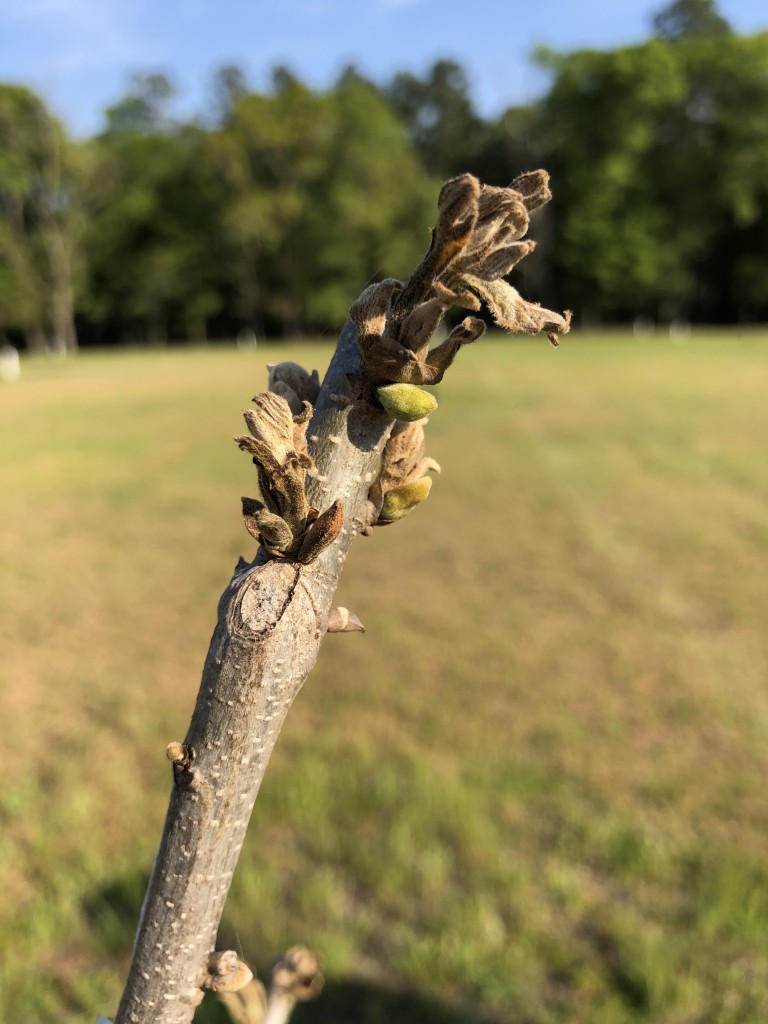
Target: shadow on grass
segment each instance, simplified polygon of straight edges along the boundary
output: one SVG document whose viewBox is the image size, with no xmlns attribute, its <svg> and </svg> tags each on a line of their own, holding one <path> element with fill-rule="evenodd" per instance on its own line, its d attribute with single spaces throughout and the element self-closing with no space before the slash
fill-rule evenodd
<svg viewBox="0 0 768 1024">
<path fill-rule="evenodd" d="M 477 1015 L 472 1011 L 458 1009 L 412 991 L 400 991 L 387 989 L 362 980 L 327 980 L 321 995 L 315 1001 L 298 1005 L 291 1017 L 291 1024 L 503 1024 L 499 1019 Z M 195 1024 L 231 1024 L 231 1020 L 222 1006 L 209 996 L 195 1015 Z M 268 977 L 267 971 L 259 972 L 261 977 Z"/>
<path fill-rule="evenodd" d="M 83 902 L 83 914 L 88 923 L 90 933 L 97 948 L 102 952 L 119 956 L 131 949 L 142 904 L 149 879 L 148 873 L 137 870 L 115 877 L 107 884 L 91 893 Z"/>
<path fill-rule="evenodd" d="M 499 1019 L 480 1015 L 475 1011 L 448 1005 L 412 990 L 399 990 L 356 979 L 327 979 L 322 992 L 315 1001 L 298 1005 L 291 1018 L 292 1024 L 425 1024 L 503 1024 Z M 149 877 L 145 872 L 135 871 L 119 876 L 89 896 L 82 906 L 94 942 L 101 952 L 122 956 L 131 946 Z M 195 1024 L 232 1024 L 223 1006 L 209 994 L 195 1015 Z M 270 965 L 260 966 L 256 974 L 264 980 L 270 977 Z"/>
</svg>

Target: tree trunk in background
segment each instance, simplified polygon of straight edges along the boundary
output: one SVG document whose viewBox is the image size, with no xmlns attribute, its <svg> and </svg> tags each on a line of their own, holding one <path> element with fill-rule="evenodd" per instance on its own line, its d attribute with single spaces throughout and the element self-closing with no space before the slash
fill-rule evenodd
<svg viewBox="0 0 768 1024">
<path fill-rule="evenodd" d="M 39 355 L 44 354 L 48 351 L 48 340 L 44 331 L 41 325 L 37 324 L 25 328 L 25 335 L 27 350 L 31 353 Z"/>
<path fill-rule="evenodd" d="M 74 302 L 70 253 L 58 229 L 54 229 L 51 233 L 49 243 L 49 259 L 51 275 L 51 317 L 53 328 L 53 340 L 57 350 L 70 354 L 78 350 L 78 341 L 74 318 Z"/>
</svg>

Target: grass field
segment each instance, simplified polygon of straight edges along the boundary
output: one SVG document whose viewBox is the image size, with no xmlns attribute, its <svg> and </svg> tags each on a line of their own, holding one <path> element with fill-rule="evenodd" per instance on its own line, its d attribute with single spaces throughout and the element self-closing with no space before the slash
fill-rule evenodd
<svg viewBox="0 0 768 1024">
<path fill-rule="evenodd" d="M 429 425 L 429 451 L 444 467 L 427 504 L 402 523 L 355 544 L 337 598 L 364 619 L 367 635 L 331 636 L 286 725 L 258 803 L 220 935 L 263 972 L 274 954 L 301 939 L 322 952 L 327 992 L 293 1017 L 303 1022 L 437 1024 L 760 1024 L 768 1019 L 768 335 L 694 334 L 687 343 L 573 335 L 555 352 L 542 340 L 486 339 L 464 352 L 439 390 L 440 407 Z M 116 1008 L 144 886 L 164 817 L 170 778 L 163 747 L 186 731 L 220 593 L 239 554 L 254 553 L 239 516 L 239 496 L 253 492 L 253 468 L 231 441 L 250 396 L 264 387 L 263 363 L 287 357 L 324 368 L 330 347 L 272 347 L 247 354 L 230 349 L 84 356 L 68 363 L 28 363 L 18 384 L 0 389 L 0 606 L 3 784 L 0 793 L 0 1020 L 38 1024 L 90 1021 Z M 224 1022 L 219 1006 L 205 1002 L 199 1020 Z"/>
</svg>

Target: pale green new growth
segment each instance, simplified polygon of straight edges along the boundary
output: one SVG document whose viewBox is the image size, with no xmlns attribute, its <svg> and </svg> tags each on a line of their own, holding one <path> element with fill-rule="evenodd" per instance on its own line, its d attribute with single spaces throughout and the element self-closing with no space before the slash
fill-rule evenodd
<svg viewBox="0 0 768 1024">
<path fill-rule="evenodd" d="M 432 484 L 432 478 L 426 477 L 419 480 L 398 486 L 389 491 L 384 498 L 379 516 L 379 523 L 383 525 L 393 522 L 403 517 L 419 504 L 425 501 L 430 492 Z"/>
<path fill-rule="evenodd" d="M 379 400 L 386 411 L 396 419 L 410 422 L 422 419 L 437 409 L 437 402 L 434 396 L 411 384 L 395 383 L 377 388 L 376 393 Z"/>
</svg>

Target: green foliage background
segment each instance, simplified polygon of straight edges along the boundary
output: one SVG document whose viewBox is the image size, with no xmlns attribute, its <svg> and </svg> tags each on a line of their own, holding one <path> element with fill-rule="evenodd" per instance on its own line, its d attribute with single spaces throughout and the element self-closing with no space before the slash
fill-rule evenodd
<svg viewBox="0 0 768 1024">
<path fill-rule="evenodd" d="M 72 349 L 79 341 L 106 344 L 231 337 L 243 330 L 265 336 L 335 331 L 353 298 L 370 278 L 405 275 L 427 245 L 440 180 L 468 170 L 490 184 L 506 184 L 520 171 L 543 165 L 553 174 L 554 202 L 537 216 L 533 229 L 542 249 L 523 264 L 521 286 L 550 308 L 570 307 L 584 323 L 645 318 L 723 323 L 758 321 L 768 318 L 768 32 L 742 38 L 733 33 L 709 0 L 678 0 L 656 17 L 653 37 L 643 44 L 611 51 L 539 52 L 538 60 L 550 73 L 550 88 L 540 100 L 487 121 L 476 114 L 464 70 L 452 61 L 440 60 L 421 78 L 405 71 L 379 86 L 350 68 L 326 91 L 313 91 L 284 68 L 275 69 L 270 89 L 256 93 L 236 66 L 218 70 L 208 114 L 186 122 L 173 120 L 173 83 L 163 74 L 135 75 L 126 95 L 106 111 L 104 132 L 87 141 L 71 141 L 37 98 L 21 86 L 0 86 L 0 336 L 36 349 Z"/>
</svg>

